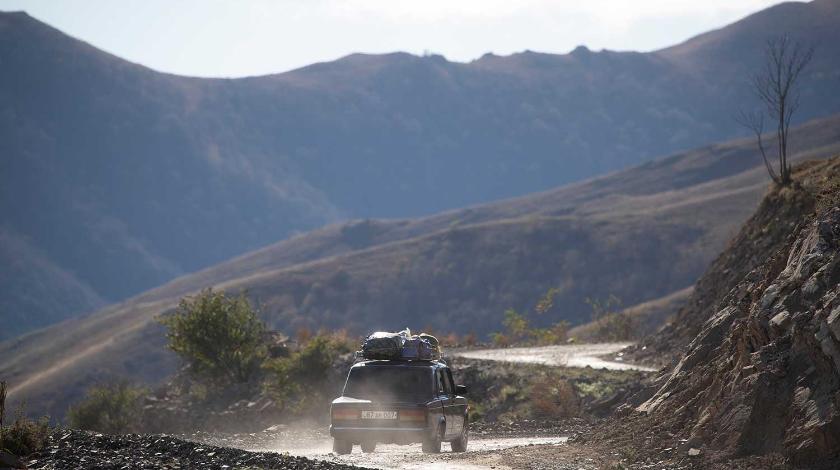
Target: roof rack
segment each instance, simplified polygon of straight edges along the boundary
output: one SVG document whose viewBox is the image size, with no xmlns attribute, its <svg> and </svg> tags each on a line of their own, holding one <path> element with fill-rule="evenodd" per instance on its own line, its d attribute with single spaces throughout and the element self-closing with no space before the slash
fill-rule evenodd
<svg viewBox="0 0 840 470">
<path fill-rule="evenodd" d="M 354 365 L 364 363 L 376 363 L 407 364 L 430 364 L 439 363 L 447 366 L 448 364 L 445 358 L 427 359 L 404 359 L 400 358 L 390 359 L 372 359 L 356 356 L 356 360 L 354 361 Z"/>
</svg>

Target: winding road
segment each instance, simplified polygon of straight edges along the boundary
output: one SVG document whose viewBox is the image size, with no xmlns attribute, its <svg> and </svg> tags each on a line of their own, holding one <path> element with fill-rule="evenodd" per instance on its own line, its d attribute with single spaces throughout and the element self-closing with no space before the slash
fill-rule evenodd
<svg viewBox="0 0 840 470">
<path fill-rule="evenodd" d="M 423 454 L 419 444 L 404 446 L 379 444 L 374 453 L 362 453 L 357 445 L 352 454 L 340 456 L 332 453 L 332 441 L 324 429 L 309 428 L 291 429 L 285 427 L 280 430 L 234 437 L 217 435 L 194 439 L 216 445 L 230 446 L 253 451 L 285 452 L 315 459 L 383 469 L 447 469 L 460 470 L 491 469 L 500 470 L 508 468 L 502 461 L 501 451 L 506 451 L 518 456 L 520 447 L 525 454 L 531 446 L 563 446 L 567 440 L 568 436 L 506 437 L 485 437 L 473 434 L 470 439 L 468 451 L 464 453 L 451 453 L 448 444 L 444 444 L 442 454 Z M 623 362 L 620 351 L 632 343 L 603 343 L 599 344 L 578 344 L 536 347 L 451 351 L 451 356 L 482 360 L 518 363 L 534 363 L 560 367 L 586 367 L 625 370 L 651 371 L 655 369 Z"/>
<path fill-rule="evenodd" d="M 559 345 L 536 347 L 525 347 L 456 351 L 452 352 L 453 357 L 462 357 L 471 359 L 518 363 L 533 363 L 561 367 L 576 367 L 581 368 L 588 367 L 615 370 L 625 370 L 656 371 L 652 368 L 623 362 L 620 351 L 634 343 L 621 342 L 611 343 L 577 344 Z M 604 359 L 605 356 L 612 356 L 612 359 Z"/>
</svg>

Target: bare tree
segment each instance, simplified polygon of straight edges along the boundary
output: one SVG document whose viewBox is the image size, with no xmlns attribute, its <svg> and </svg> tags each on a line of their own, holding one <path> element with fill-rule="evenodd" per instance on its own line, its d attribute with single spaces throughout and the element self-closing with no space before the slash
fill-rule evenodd
<svg viewBox="0 0 840 470">
<path fill-rule="evenodd" d="M 801 74 L 813 57 L 813 47 L 803 47 L 786 35 L 767 41 L 764 69 L 753 76 L 752 83 L 753 88 L 765 108 L 765 113 L 753 113 L 741 112 L 738 119 L 741 124 L 753 131 L 756 136 L 759 149 L 771 179 L 779 185 L 786 185 L 791 182 L 790 167 L 788 160 L 788 135 L 792 117 L 799 107 L 800 97 L 797 84 Z M 765 114 L 775 126 L 779 170 L 777 174 L 770 161 L 761 136 L 764 132 Z"/>
</svg>

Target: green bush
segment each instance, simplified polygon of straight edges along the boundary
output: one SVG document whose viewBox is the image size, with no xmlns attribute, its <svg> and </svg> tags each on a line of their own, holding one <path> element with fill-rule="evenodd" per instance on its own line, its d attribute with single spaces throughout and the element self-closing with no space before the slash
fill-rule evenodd
<svg viewBox="0 0 840 470">
<path fill-rule="evenodd" d="M 43 448 L 46 444 L 50 433 L 48 417 L 35 421 L 26 417 L 22 407 L 17 410 L 15 418 L 11 425 L 5 424 L 5 412 L 6 382 L 0 382 L 0 448 L 17 456 L 25 457 Z"/>
<path fill-rule="evenodd" d="M 220 380 L 233 383 L 241 383 L 248 382 L 259 374 L 261 365 L 266 356 L 266 349 L 262 339 L 266 328 L 259 319 L 244 294 L 234 297 L 226 296 L 224 292 L 216 292 L 208 288 L 195 297 L 182 299 L 174 314 L 161 318 L 161 323 L 168 327 L 168 347 L 179 355 L 189 366 L 192 373 L 215 383 Z"/>
<path fill-rule="evenodd" d="M 88 389 L 85 398 L 68 410 L 67 417 L 70 427 L 112 434 L 139 432 L 142 425 L 142 406 L 141 399 L 147 390 L 136 387 L 125 381 L 94 386 Z"/>
<path fill-rule="evenodd" d="M 525 316 L 512 309 L 507 309 L 504 313 L 503 325 L 507 332 L 507 336 L 514 341 L 521 341 L 525 339 L 529 331 L 529 323 Z"/>
<path fill-rule="evenodd" d="M 335 391 L 329 386 L 334 363 L 339 356 L 352 351 L 352 345 L 343 338 L 320 334 L 313 337 L 298 351 L 287 357 L 266 360 L 264 368 L 269 372 L 269 378 L 265 384 L 265 389 L 275 400 L 278 405 L 294 413 L 303 414 L 319 409 L 328 403 Z"/>
<path fill-rule="evenodd" d="M 496 346 L 505 347 L 515 344 L 520 345 L 550 345 L 565 342 L 570 324 L 565 320 L 558 322 L 547 328 L 540 328 L 532 327 L 526 315 L 520 313 L 513 309 L 509 309 L 504 312 L 502 323 L 505 329 L 504 333 L 491 333 L 491 339 Z M 554 290 L 550 290 L 539 302 L 536 310 L 539 315 L 551 308 L 552 299 L 555 294 Z"/>
<path fill-rule="evenodd" d="M 530 335 L 538 345 L 551 345 L 565 343 L 570 326 L 569 322 L 563 320 L 556 323 L 552 326 L 548 328 L 534 328 L 529 333 Z"/>
</svg>

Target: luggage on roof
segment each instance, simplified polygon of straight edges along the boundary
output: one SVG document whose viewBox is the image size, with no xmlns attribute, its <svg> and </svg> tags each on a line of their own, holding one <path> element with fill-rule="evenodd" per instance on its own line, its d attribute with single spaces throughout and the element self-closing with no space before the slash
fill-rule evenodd
<svg viewBox="0 0 840 470">
<path fill-rule="evenodd" d="M 362 347 L 362 354 L 365 359 L 393 359 L 400 356 L 406 337 L 398 333 L 380 332 L 375 332 L 367 337 L 364 341 Z"/>
<path fill-rule="evenodd" d="M 422 333 L 418 335 L 418 337 L 427 341 L 431 344 L 431 346 L 437 349 L 439 349 L 439 342 L 437 338 L 436 337 L 426 333 Z"/>
<path fill-rule="evenodd" d="M 417 336 L 413 336 L 404 343 L 401 354 L 401 358 L 408 360 L 414 359 L 427 360 L 435 359 L 439 357 L 439 354 L 435 354 L 435 349 L 427 340 Z"/>
<path fill-rule="evenodd" d="M 440 358 L 440 349 L 438 340 L 433 336 L 424 333 L 419 335 L 412 335 L 408 328 L 397 333 L 387 332 L 376 332 L 368 336 L 364 341 L 359 355 L 366 359 L 411 360 L 435 360 Z"/>
</svg>

